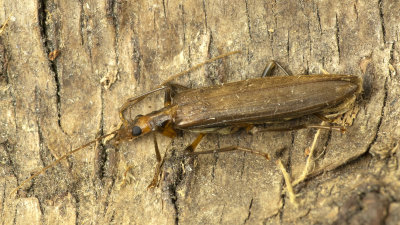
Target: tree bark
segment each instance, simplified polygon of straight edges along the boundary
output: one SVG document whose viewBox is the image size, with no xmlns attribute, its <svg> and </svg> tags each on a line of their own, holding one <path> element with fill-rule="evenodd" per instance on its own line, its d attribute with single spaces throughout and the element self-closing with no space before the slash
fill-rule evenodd
<svg viewBox="0 0 400 225">
<path fill-rule="evenodd" d="M 400 119 L 399 51 L 400 5 L 398 1 L 256 1 L 59 1 L 1 0 L 2 10 L 0 21 L 11 18 L 0 37 L 0 183 L 1 221 L 5 224 L 112 224 L 317 224 L 373 224 L 378 223 L 397 224 L 400 208 L 399 155 Z M 354 122 L 345 133 L 322 131 L 317 144 L 316 160 L 308 179 L 295 186 L 298 208 L 290 200 L 282 174 L 274 160 L 281 159 L 293 180 L 300 176 L 306 164 L 305 149 L 312 143 L 316 130 L 310 129 L 286 132 L 222 135 L 207 135 L 196 151 L 237 145 L 269 153 L 274 159 L 269 162 L 258 156 L 239 152 L 204 155 L 188 159 L 183 156 L 183 150 L 197 135 L 188 131 L 173 140 L 157 135 L 160 150 L 165 157 L 160 187 L 148 191 L 146 187 L 152 180 L 156 163 L 152 135 L 115 146 L 105 143 L 98 143 L 78 152 L 30 182 L 16 193 L 10 195 L 11 191 L 32 174 L 69 151 L 117 128 L 120 122 L 118 108 L 129 98 L 151 90 L 172 75 L 218 55 L 237 50 L 242 52 L 206 65 L 175 81 L 191 88 L 221 84 L 260 76 L 267 62 L 274 58 L 291 74 L 318 74 L 323 69 L 333 74 L 350 74 L 362 77 L 364 90 L 358 105 Z M 163 94 L 156 94 L 131 108 L 128 113 L 129 118 L 163 108 Z M 48 55 L 55 50 L 61 53 L 54 59 Z"/>
</svg>

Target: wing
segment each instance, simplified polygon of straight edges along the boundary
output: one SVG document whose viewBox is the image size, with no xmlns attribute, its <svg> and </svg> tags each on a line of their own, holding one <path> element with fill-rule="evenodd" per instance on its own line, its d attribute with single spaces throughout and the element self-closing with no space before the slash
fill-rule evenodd
<svg viewBox="0 0 400 225">
<path fill-rule="evenodd" d="M 179 129 L 184 129 L 207 128 L 229 126 L 237 124 L 259 124 L 271 121 L 292 119 L 311 114 L 321 112 L 325 109 L 336 106 L 361 91 L 361 79 L 355 76 L 345 75 L 301 75 L 299 76 L 290 76 L 259 78 L 242 81 L 216 86 L 188 90 L 177 94 L 174 98 L 174 104 L 178 106 L 175 119 L 175 127 Z"/>
</svg>

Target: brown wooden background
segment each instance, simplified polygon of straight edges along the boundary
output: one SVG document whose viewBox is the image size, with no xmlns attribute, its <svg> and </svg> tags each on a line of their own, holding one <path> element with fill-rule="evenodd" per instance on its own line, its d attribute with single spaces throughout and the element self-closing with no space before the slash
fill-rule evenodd
<svg viewBox="0 0 400 225">
<path fill-rule="evenodd" d="M 314 1 L 256 1 L 252 0 L 196 1 L 137 1 L 119 0 L 97 1 L 56 1 L 1 0 L 0 22 L 10 17 L 9 25 L 0 36 L 0 221 L 4 224 L 172 224 L 308 224 L 322 223 L 377 224 L 381 222 L 396 224 L 400 218 L 400 170 L 398 165 L 400 128 L 399 63 L 400 2 L 396 0 Z M 196 137 L 189 132 L 171 142 L 159 135 L 160 149 L 167 152 L 163 181 L 160 188 L 148 191 L 146 187 L 152 178 L 155 163 L 154 150 L 151 136 L 116 146 L 100 145 L 83 150 L 36 179 L 16 194 L 9 196 L 10 191 L 30 175 L 66 152 L 114 129 L 119 123 L 118 108 L 128 98 L 150 90 L 171 75 L 212 57 L 240 49 L 242 53 L 208 65 L 178 81 L 191 87 L 205 86 L 259 76 L 268 60 L 277 59 L 291 74 L 317 74 L 322 68 L 332 73 L 353 74 L 364 78 L 364 93 L 354 125 L 344 134 L 324 131 L 319 141 L 318 152 L 326 151 L 317 161 L 314 168 L 315 176 L 295 188 L 300 206 L 296 208 L 289 202 L 282 176 L 275 163 L 256 156 L 240 153 L 200 156 L 193 161 L 181 159 L 181 150 Z M 231 145 L 238 145 L 272 153 L 285 147 L 282 158 L 293 179 L 299 176 L 305 164 L 304 149 L 311 144 L 315 129 L 288 132 L 207 136 L 198 151 Z M 132 109 L 132 116 L 162 108 L 162 95 L 152 97 Z M 128 184 L 120 186 L 124 171 L 129 165 L 133 166 Z M 60 54 L 55 61 L 50 61 L 47 54 L 58 49 Z M 110 81 L 110 88 L 105 87 L 104 80 Z"/>
</svg>

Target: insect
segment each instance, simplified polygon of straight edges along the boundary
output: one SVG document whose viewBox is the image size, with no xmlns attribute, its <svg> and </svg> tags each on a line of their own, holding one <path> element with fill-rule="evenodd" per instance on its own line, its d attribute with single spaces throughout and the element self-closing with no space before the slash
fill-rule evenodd
<svg viewBox="0 0 400 225">
<path fill-rule="evenodd" d="M 361 91 L 361 80 L 358 76 L 346 75 L 312 75 L 282 76 L 268 77 L 276 65 L 281 66 L 272 61 L 265 69 L 261 77 L 215 86 L 192 89 L 179 85 L 171 83 L 171 80 L 188 72 L 183 72 L 172 77 L 157 88 L 141 95 L 127 100 L 120 109 L 119 114 L 122 124 L 120 128 L 108 134 L 102 136 L 66 154 L 21 183 L 15 190 L 17 190 L 27 182 L 40 174 L 75 152 L 109 136 L 114 135 L 111 143 L 116 144 L 124 141 L 133 140 L 149 134 L 157 132 L 170 138 L 175 138 L 179 130 L 199 133 L 197 137 L 185 150 L 188 154 L 207 154 L 215 152 L 243 151 L 269 158 L 267 153 L 237 146 L 231 146 L 215 150 L 193 152 L 206 133 L 230 134 L 242 129 L 248 130 L 261 125 L 267 130 L 280 130 L 279 125 L 284 125 L 291 121 L 303 118 L 304 116 L 315 115 L 323 119 L 328 115 L 342 113 L 347 110 Z M 164 107 L 145 115 L 138 115 L 132 122 L 125 118 L 124 112 L 133 105 L 155 92 L 165 91 Z M 155 135 L 154 140 L 157 163 L 154 177 L 149 187 L 157 186 L 163 158 L 162 160 L 158 147 Z M 343 127 L 335 126 L 319 126 L 303 124 L 288 128 L 293 129 L 309 128 L 308 127 L 343 130 Z M 204 63 L 227 56 L 238 52 L 232 52 L 209 60 Z M 205 63 L 198 65 L 191 70 L 203 65 Z"/>
</svg>

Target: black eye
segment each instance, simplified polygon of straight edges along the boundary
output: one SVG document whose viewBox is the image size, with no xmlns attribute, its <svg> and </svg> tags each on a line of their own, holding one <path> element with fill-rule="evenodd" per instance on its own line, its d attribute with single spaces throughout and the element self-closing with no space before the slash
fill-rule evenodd
<svg viewBox="0 0 400 225">
<path fill-rule="evenodd" d="M 138 126 L 134 126 L 132 129 L 132 135 L 134 136 L 138 136 L 142 133 L 142 129 Z"/>
</svg>

